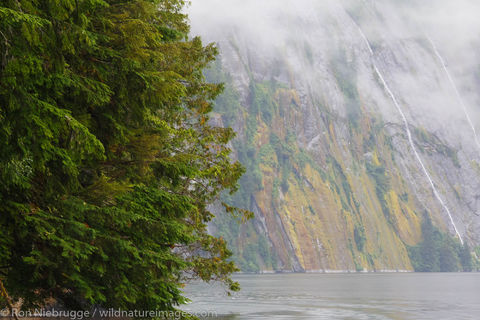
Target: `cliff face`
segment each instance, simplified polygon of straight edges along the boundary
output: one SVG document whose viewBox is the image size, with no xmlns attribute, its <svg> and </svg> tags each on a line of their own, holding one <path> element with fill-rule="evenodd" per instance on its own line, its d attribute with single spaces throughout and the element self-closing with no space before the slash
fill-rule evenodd
<svg viewBox="0 0 480 320">
<path fill-rule="evenodd" d="M 413 270 L 406 247 L 417 245 L 422 239 L 421 222 L 428 214 L 438 228 L 471 246 L 480 245 L 480 151 L 474 132 L 479 123 L 478 111 L 471 107 L 480 97 L 469 89 L 479 86 L 476 77 L 463 77 L 459 91 L 463 106 L 449 79 L 435 44 L 413 24 L 402 26 L 401 12 L 393 16 L 389 1 L 373 6 L 361 1 L 341 2 L 333 1 L 300 1 L 300 5 L 285 0 L 279 9 L 265 9 L 274 2 L 252 4 L 247 1 L 245 7 L 220 19 L 205 11 L 192 11 L 193 29 L 207 40 L 218 42 L 221 54 L 220 59 L 207 74 L 210 80 L 226 82 L 226 91 L 217 101 L 213 121 L 233 127 L 238 134 L 233 146 L 235 156 L 248 168 L 237 195 L 225 197 L 227 201 L 253 211 L 256 218 L 242 226 L 228 217 L 217 218 L 210 229 L 230 241 L 240 266 L 244 271 Z"/>
</svg>

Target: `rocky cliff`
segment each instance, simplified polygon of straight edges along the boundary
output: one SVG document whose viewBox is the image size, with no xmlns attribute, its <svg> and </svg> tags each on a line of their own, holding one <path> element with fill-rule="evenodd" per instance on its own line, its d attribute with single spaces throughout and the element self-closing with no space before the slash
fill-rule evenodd
<svg viewBox="0 0 480 320">
<path fill-rule="evenodd" d="M 238 193 L 224 198 L 232 204 L 254 211 L 256 217 L 243 226 L 225 216 L 214 221 L 210 229 L 230 241 L 236 259 L 243 271 L 413 270 L 412 260 L 407 250 L 422 241 L 422 221 L 429 217 L 437 227 L 460 243 L 466 242 L 472 248 L 480 244 L 480 151 L 476 129 L 480 130 L 478 102 L 478 65 L 455 64 L 455 51 L 445 49 L 446 57 L 442 56 L 442 42 L 429 34 L 428 28 L 414 19 L 407 20 L 405 8 L 390 1 L 375 2 L 355 1 L 225 1 L 203 0 L 193 5 L 191 14 L 194 31 L 208 41 L 217 42 L 221 52 L 219 60 L 206 74 L 211 81 L 226 83 L 226 90 L 216 103 L 212 121 L 233 127 L 238 134 L 233 146 L 235 156 L 248 168 Z"/>
</svg>

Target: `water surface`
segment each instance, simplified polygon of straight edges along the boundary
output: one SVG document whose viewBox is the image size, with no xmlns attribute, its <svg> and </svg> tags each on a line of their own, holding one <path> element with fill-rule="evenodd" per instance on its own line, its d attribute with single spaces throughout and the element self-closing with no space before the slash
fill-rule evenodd
<svg viewBox="0 0 480 320">
<path fill-rule="evenodd" d="M 186 295 L 194 302 L 182 308 L 186 311 L 199 313 L 208 312 L 215 315 L 212 319 L 232 319 L 236 320 L 253 319 L 390 319 L 398 320 L 409 319 L 480 319 L 480 273 L 395 273 L 353 274 L 283 274 L 261 275 L 239 275 L 234 277 L 240 284 L 243 290 L 230 296 L 218 285 L 196 283 L 186 287 Z"/>
</svg>

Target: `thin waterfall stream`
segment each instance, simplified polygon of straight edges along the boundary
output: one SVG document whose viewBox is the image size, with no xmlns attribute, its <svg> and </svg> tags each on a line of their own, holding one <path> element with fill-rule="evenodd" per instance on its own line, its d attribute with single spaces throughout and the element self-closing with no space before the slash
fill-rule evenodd
<svg viewBox="0 0 480 320">
<path fill-rule="evenodd" d="M 444 70 L 451 85 L 466 117 L 467 121 L 473 132 L 475 142 L 480 152 L 480 143 L 476 131 L 475 127 L 469 114 L 466 106 L 462 98 L 453 78 L 450 73 L 445 62 L 445 61 L 439 52 L 435 44 L 431 38 L 427 36 L 427 38 L 431 45 L 434 52 L 441 64 L 443 69 Z"/>
<path fill-rule="evenodd" d="M 415 146 L 409 126 L 407 119 L 395 96 L 390 88 L 386 82 L 382 74 L 378 68 L 374 60 L 375 56 L 374 52 L 366 36 L 360 27 L 353 18 L 352 21 L 356 26 L 362 38 L 365 42 L 371 55 L 371 61 L 372 65 L 384 88 L 390 97 L 401 116 L 403 120 L 406 131 L 408 138 L 409 143 L 413 152 L 425 175 L 432 189 L 434 195 L 439 202 L 445 210 L 456 233 L 462 245 L 463 245 L 463 239 L 459 232 L 449 209 L 444 202 L 441 197 L 435 186 L 433 181 L 424 164 Z"/>
</svg>

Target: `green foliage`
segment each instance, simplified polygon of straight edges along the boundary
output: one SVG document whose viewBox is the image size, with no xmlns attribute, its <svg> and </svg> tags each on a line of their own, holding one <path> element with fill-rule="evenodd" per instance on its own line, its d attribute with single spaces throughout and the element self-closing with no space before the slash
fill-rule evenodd
<svg viewBox="0 0 480 320">
<path fill-rule="evenodd" d="M 343 210 L 347 211 L 352 212 L 352 209 L 357 208 L 359 205 L 355 198 L 349 182 L 340 163 L 333 157 L 329 156 L 327 159 L 327 163 L 330 164 L 329 172 L 328 176 L 321 170 L 319 171 L 321 176 L 326 178 L 335 189 L 335 192 L 339 195 L 342 207 Z"/>
<path fill-rule="evenodd" d="M 408 247 L 408 252 L 415 271 L 424 272 L 452 272 L 463 271 L 467 272 L 472 271 L 472 259 L 470 249 L 467 244 L 462 246 L 459 242 L 447 234 L 442 232 L 433 225 L 429 216 L 425 214 L 422 226 L 423 241 L 419 245 Z"/>
<path fill-rule="evenodd" d="M 474 251 L 477 256 L 480 256 L 480 246 L 478 246 L 474 248 Z"/>
<path fill-rule="evenodd" d="M 243 256 L 244 260 L 243 267 L 240 265 L 242 271 L 249 272 L 258 272 L 262 269 L 269 268 L 275 269 L 276 265 L 276 259 L 274 253 L 272 253 L 265 235 L 259 233 L 255 242 L 247 244 L 244 249 Z M 260 268 L 260 261 L 265 265 Z"/>
<path fill-rule="evenodd" d="M 276 151 L 275 150 L 271 144 L 266 144 L 261 147 L 259 151 L 258 156 L 260 158 L 260 162 L 265 165 L 269 167 L 274 168 L 277 166 L 277 162 L 275 156 Z"/>
<path fill-rule="evenodd" d="M 408 193 L 404 192 L 406 193 L 402 193 L 399 197 L 403 202 L 407 202 L 409 201 L 409 197 Z"/>
<path fill-rule="evenodd" d="M 243 258 L 239 264 L 241 270 L 245 272 L 247 272 L 256 273 L 260 271 L 260 267 L 258 261 L 257 254 L 258 256 L 258 245 L 254 243 L 249 243 L 243 248 L 243 252 L 242 257 Z"/>
<path fill-rule="evenodd" d="M 355 270 L 358 272 L 362 271 L 363 270 L 363 266 L 361 264 L 358 260 L 354 250 L 353 247 L 353 245 L 351 239 L 348 239 L 348 243 L 347 246 L 349 250 L 353 260 L 355 266 Z"/>
<path fill-rule="evenodd" d="M 276 134 L 272 133 L 270 136 L 270 144 L 273 148 L 277 156 L 277 160 L 279 164 L 280 170 L 280 174 L 281 178 L 280 185 L 282 192 L 287 192 L 289 188 L 289 184 L 288 180 L 291 172 L 296 153 L 295 136 L 293 133 L 288 134 L 285 140 L 287 141 L 282 141 Z"/>
<path fill-rule="evenodd" d="M 365 231 L 363 226 L 355 226 L 354 231 L 354 238 L 358 251 L 363 251 L 366 240 Z"/>
<path fill-rule="evenodd" d="M 367 162 L 366 166 L 368 175 L 372 177 L 375 183 L 375 189 L 377 197 L 381 205 L 382 211 L 388 220 L 390 217 L 390 210 L 388 207 L 385 197 L 386 193 L 390 190 L 390 180 L 385 171 L 384 167 L 380 165 L 376 166 L 377 165 Z"/>
<path fill-rule="evenodd" d="M 233 254 L 233 259 L 243 272 L 258 272 L 262 269 L 276 267 L 276 257 L 269 245 L 266 236 L 258 232 L 252 219 L 241 225 L 238 220 L 231 216 L 221 216 L 214 219 L 213 224 L 217 230 L 217 235 L 225 239 L 231 245 Z"/>
<path fill-rule="evenodd" d="M 238 192 L 231 196 L 225 194 L 224 201 L 235 206 L 250 210 L 252 196 L 263 188 L 262 174 L 259 168 L 259 158 L 253 143 L 245 145 L 241 140 L 235 140 L 233 144 L 237 153 L 238 159 L 246 168 L 246 172 L 240 179 Z"/>
<path fill-rule="evenodd" d="M 222 83 L 225 87 L 223 91 L 216 99 L 214 103 L 214 107 L 215 111 L 221 114 L 225 125 L 228 126 L 232 126 L 241 114 L 242 110 L 240 103 L 240 98 L 238 93 L 233 87 L 231 76 L 223 70 L 220 59 L 214 61 L 206 71 L 205 74 L 207 81 L 214 83 Z"/>
<path fill-rule="evenodd" d="M 338 162 L 337 160 L 332 157 L 330 160 L 332 164 L 336 178 L 340 180 L 341 181 L 341 185 L 347 199 L 348 201 L 353 195 L 350 184 L 349 183 L 346 176 L 345 175 L 342 168 Z"/>
<path fill-rule="evenodd" d="M 255 112 L 249 112 L 246 121 L 245 135 L 244 140 L 236 139 L 232 142 L 236 151 L 238 160 L 246 167 L 246 172 L 239 181 L 240 186 L 238 192 L 232 197 L 227 197 L 225 201 L 234 205 L 247 209 L 251 207 L 251 201 L 253 194 L 263 188 L 262 178 L 262 174 L 259 168 L 260 159 L 255 144 L 255 137 L 257 133 L 257 117 Z M 267 156 L 268 150 L 263 150 L 264 156 Z M 221 101 L 220 102 L 226 103 L 229 101 Z M 231 85 L 231 83 L 226 85 L 227 87 Z M 226 108 L 225 106 L 221 108 Z"/>
<path fill-rule="evenodd" d="M 235 269 L 224 239 L 207 235 L 206 224 L 214 217 L 208 208 L 224 190 L 235 192 L 237 182 L 244 170 L 238 162 L 232 162 L 227 144 L 235 136 L 231 129 L 210 126 L 208 113 L 212 110 L 212 101 L 223 90 L 221 85 L 206 83 L 202 71 L 216 56 L 216 48 L 211 45 L 204 46 L 199 38 L 189 39 L 183 0 L 82 1 L 68 0 L 51 0 L 45 1 L 13 0 L 0 3 L 0 219 L 1 238 L 0 243 L 1 273 L 8 291 L 15 301 L 22 299 L 24 309 L 43 305 L 53 299 L 67 308 L 87 308 L 93 305 L 134 309 L 171 309 L 185 301 L 180 292 L 181 283 L 189 277 L 224 281 L 233 291 L 239 288 L 228 276 Z M 233 111 L 223 110 L 231 116 Z"/>
<path fill-rule="evenodd" d="M 480 271 L 480 246 L 476 246 L 473 250 L 472 259 L 472 271 Z"/>
<path fill-rule="evenodd" d="M 260 113 L 263 120 L 266 124 L 270 125 L 271 123 L 276 109 L 273 98 L 274 90 L 271 83 L 267 83 L 263 84 L 251 81 L 250 88 L 250 113 L 256 115 Z"/>
<path fill-rule="evenodd" d="M 262 164 L 272 167 L 277 167 L 275 156 L 276 153 L 279 164 L 283 169 L 283 164 L 289 162 L 288 157 L 293 154 L 292 147 L 287 147 L 286 143 L 281 141 L 277 136 L 273 135 L 270 144 L 265 144 L 258 151 L 255 142 L 255 138 L 257 134 L 259 118 L 268 123 L 272 120 L 274 113 L 276 109 L 274 99 L 275 84 L 270 82 L 262 83 L 256 83 L 251 80 L 250 89 L 250 97 L 248 114 L 246 118 L 245 129 L 245 136 L 234 140 L 233 144 L 236 151 L 238 159 L 246 168 L 246 172 L 241 178 L 239 182 L 240 187 L 237 193 L 232 197 L 226 197 L 225 201 L 239 207 L 246 208 L 251 208 L 251 200 L 254 194 L 263 189 L 263 176 L 259 166 Z M 222 74 L 221 65 L 217 64 L 208 75 L 215 79 L 227 79 L 226 88 L 232 88 L 232 93 L 228 99 L 223 99 L 216 100 L 220 110 L 225 110 L 229 108 L 228 104 L 241 108 L 238 103 L 238 94 L 233 90 L 230 77 Z M 288 171 L 282 177 L 283 189 L 287 187 Z M 223 119 L 228 119 L 229 115 L 233 115 L 233 113 L 222 113 Z M 245 108 L 243 111 L 248 112 Z M 237 112 L 241 113 L 241 109 Z"/>
<path fill-rule="evenodd" d="M 473 271 L 473 259 L 469 245 L 466 242 L 462 247 L 458 255 L 459 255 L 460 263 L 464 272 L 469 272 Z"/>
<path fill-rule="evenodd" d="M 238 263 L 242 271 L 247 272 L 251 272 L 255 273 L 260 271 L 261 269 L 270 268 L 276 268 L 276 258 L 269 246 L 266 236 L 255 231 L 252 222 L 247 227 L 247 239 L 253 241 L 246 243 L 241 253 L 240 258 Z M 254 234 L 255 234 L 254 238 L 248 238 Z"/>
</svg>

